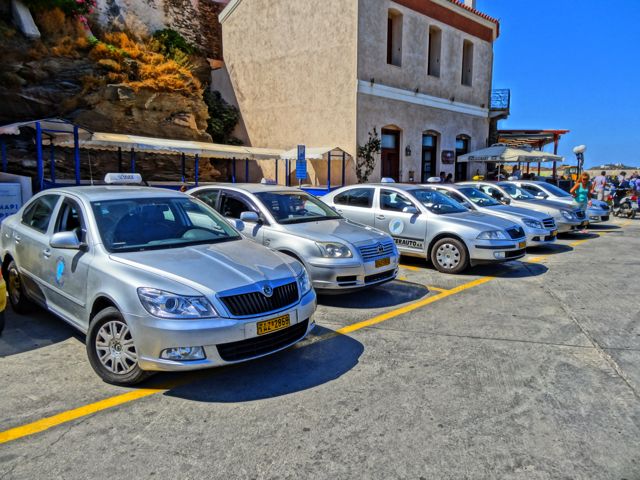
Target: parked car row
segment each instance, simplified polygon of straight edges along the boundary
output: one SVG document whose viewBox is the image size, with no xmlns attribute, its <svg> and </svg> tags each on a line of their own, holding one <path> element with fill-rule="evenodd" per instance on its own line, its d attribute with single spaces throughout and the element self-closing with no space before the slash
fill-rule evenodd
<svg viewBox="0 0 640 480">
<path fill-rule="evenodd" d="M 217 184 L 196 188 L 185 193 L 130 184 L 143 181 L 137 174 L 108 174 L 104 186 L 57 188 L 39 193 L 0 226 L 2 277 L 6 279 L 9 302 L 17 313 L 26 313 L 34 303 L 45 308 L 86 334 L 87 353 L 93 369 L 107 382 L 124 385 L 137 384 L 154 371 L 184 371 L 241 362 L 282 350 L 302 340 L 313 328 L 317 293 L 345 293 L 382 284 L 397 278 L 400 254 L 428 258 L 440 272 L 459 273 L 471 265 L 512 260 L 524 257 L 526 247 L 553 243 L 558 233 L 586 224 L 584 213 L 565 204 L 535 198 L 516 184 L 479 182 L 456 185 L 410 185 L 391 183 L 356 185 L 338 189 L 319 199 L 299 189 L 263 184 Z"/>
</svg>

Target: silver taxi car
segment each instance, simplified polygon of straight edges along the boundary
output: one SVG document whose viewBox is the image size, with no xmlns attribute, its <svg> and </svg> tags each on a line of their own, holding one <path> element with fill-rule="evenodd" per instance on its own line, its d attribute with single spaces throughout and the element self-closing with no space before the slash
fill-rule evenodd
<svg viewBox="0 0 640 480">
<path fill-rule="evenodd" d="M 401 253 L 429 259 L 439 271 L 447 273 L 460 273 L 470 265 L 491 262 L 502 262 L 520 258 L 525 255 L 526 239 L 524 230 L 512 221 L 478 212 L 472 212 L 449 197 L 433 189 L 417 185 L 389 183 L 348 186 L 341 188 L 321 198 L 347 218 L 388 232 L 394 239 Z"/>
<path fill-rule="evenodd" d="M 561 203 L 548 200 L 541 200 L 537 199 L 527 191 L 511 183 L 505 182 L 470 181 L 468 182 L 461 182 L 457 185 L 471 185 L 497 200 L 508 205 L 520 207 L 544 213 L 553 217 L 558 228 L 558 233 L 565 233 L 584 228 L 588 225 L 585 212 L 579 208 Z"/>
<path fill-rule="evenodd" d="M 304 338 L 314 325 L 312 317 L 316 307 L 316 297 L 304 268 L 297 260 L 248 241 L 214 210 L 184 194 L 164 189 L 122 185 L 62 188 L 47 190 L 35 196 L 14 215 L 3 221 L 1 228 L 2 273 L 8 280 L 9 301 L 16 312 L 25 312 L 32 302 L 44 307 L 85 334 L 87 353 L 95 372 L 109 383 L 125 385 L 140 382 L 152 371 L 180 371 L 212 367 L 253 359 L 285 348 Z"/>
<path fill-rule="evenodd" d="M 346 293 L 356 289 L 377 285 L 393 280 L 397 276 L 399 255 L 391 236 L 371 227 L 347 220 L 316 198 L 300 189 L 266 184 L 217 184 L 195 188 L 186 192 L 214 208 L 236 224 L 236 228 L 249 238 L 273 249 L 290 255 L 304 264 L 308 271 L 315 289 L 320 293 Z"/>
<path fill-rule="evenodd" d="M 563 203 L 568 206 L 575 206 L 575 201 L 572 195 L 555 185 L 546 182 L 526 180 L 519 180 L 509 182 L 522 188 L 538 199 L 546 199 Z M 592 199 L 586 211 L 589 223 L 598 223 L 610 220 L 610 210 L 609 206 L 606 202 L 596 199 Z"/>
<path fill-rule="evenodd" d="M 442 192 L 472 210 L 494 215 L 517 223 L 524 229 L 527 239 L 527 247 L 533 247 L 547 245 L 555 242 L 557 238 L 557 229 L 554 219 L 545 213 L 523 208 L 503 204 L 472 186 L 445 184 L 430 187 Z"/>
</svg>

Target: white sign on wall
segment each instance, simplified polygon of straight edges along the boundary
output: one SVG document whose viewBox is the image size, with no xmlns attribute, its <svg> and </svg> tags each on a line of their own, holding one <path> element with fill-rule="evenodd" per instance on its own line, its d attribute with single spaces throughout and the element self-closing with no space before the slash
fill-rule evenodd
<svg viewBox="0 0 640 480">
<path fill-rule="evenodd" d="M 18 183 L 0 183 L 0 222 L 9 216 L 17 212 L 22 205 L 22 200 L 21 185 Z"/>
</svg>

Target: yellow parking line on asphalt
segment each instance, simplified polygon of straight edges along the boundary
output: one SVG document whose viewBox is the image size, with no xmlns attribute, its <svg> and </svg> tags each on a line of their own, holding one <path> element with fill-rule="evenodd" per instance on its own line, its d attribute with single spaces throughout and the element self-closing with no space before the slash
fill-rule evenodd
<svg viewBox="0 0 640 480">
<path fill-rule="evenodd" d="M 449 290 L 443 288 L 432 286 L 427 286 L 428 290 L 431 290 L 439 292 L 446 292 Z"/>
<path fill-rule="evenodd" d="M 418 267 L 407 265 L 401 264 L 399 265 L 402 269 L 403 268 L 413 271 L 421 271 L 425 269 L 423 269 Z"/>
<path fill-rule="evenodd" d="M 149 388 L 135 390 L 70 410 L 24 425 L 0 432 L 0 444 L 5 443 L 38 433 L 59 425 L 114 407 L 163 392 L 180 385 L 184 385 L 190 381 L 189 377 L 184 377 L 180 380 L 161 388 Z M 435 291 L 443 290 L 437 294 L 363 321 L 337 329 L 336 334 L 346 334 L 384 322 L 462 292 L 490 282 L 498 277 L 483 277 L 448 290 L 440 289 L 436 287 L 426 287 Z M 544 255 L 525 260 L 530 263 L 539 263 L 549 256 Z M 418 267 L 400 265 L 410 270 L 421 271 Z M 632 222 L 628 221 L 620 225 L 624 227 Z M 585 239 L 575 243 L 580 244 L 589 239 Z"/>
</svg>

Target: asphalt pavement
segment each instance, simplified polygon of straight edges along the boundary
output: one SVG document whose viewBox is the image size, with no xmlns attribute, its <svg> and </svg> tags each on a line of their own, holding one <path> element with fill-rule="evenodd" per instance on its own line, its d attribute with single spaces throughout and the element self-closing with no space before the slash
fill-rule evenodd
<svg viewBox="0 0 640 480">
<path fill-rule="evenodd" d="M 314 334 L 294 348 L 255 362 L 186 375 L 157 375 L 139 388 L 127 389 L 103 384 L 88 365 L 82 337 L 53 316 L 40 311 L 25 317 L 7 311 L 7 327 L 0 341 L 0 479 L 136 479 L 159 478 L 201 479 L 396 478 L 421 479 L 640 479 L 640 256 L 640 221 L 617 221 L 593 228 L 589 234 L 567 236 L 552 247 L 534 250 L 523 259 L 500 267 L 482 265 L 461 276 L 442 275 L 422 260 L 404 258 L 399 281 L 348 296 L 320 298 Z"/>
</svg>

